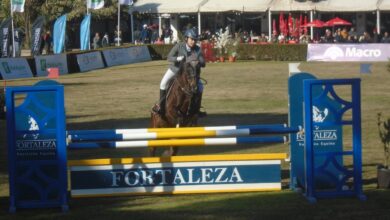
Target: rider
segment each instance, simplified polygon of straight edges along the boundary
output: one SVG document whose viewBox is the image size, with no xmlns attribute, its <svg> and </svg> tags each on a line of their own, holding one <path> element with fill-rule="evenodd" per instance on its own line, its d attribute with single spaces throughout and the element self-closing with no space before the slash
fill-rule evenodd
<svg viewBox="0 0 390 220">
<path fill-rule="evenodd" d="M 203 86 L 200 80 L 200 67 L 205 67 L 205 60 L 202 53 L 201 49 L 196 43 L 198 36 L 193 29 L 189 29 L 184 33 L 185 42 L 181 42 L 176 44 L 171 50 L 168 55 L 168 60 L 171 64 L 163 77 L 160 84 L 160 97 L 159 102 L 153 110 L 161 115 L 165 115 L 165 107 L 167 91 L 169 82 L 177 73 L 179 69 L 180 62 L 184 59 L 187 61 L 198 61 L 197 72 L 198 80 L 198 92 L 192 101 L 193 105 L 189 108 L 192 113 L 197 113 L 201 117 L 207 114 L 204 112 L 200 112 L 202 94 L 203 90 Z"/>
</svg>

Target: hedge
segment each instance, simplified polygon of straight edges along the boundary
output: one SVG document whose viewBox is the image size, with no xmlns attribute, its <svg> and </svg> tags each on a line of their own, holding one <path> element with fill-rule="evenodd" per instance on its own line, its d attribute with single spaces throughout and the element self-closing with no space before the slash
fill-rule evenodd
<svg viewBox="0 0 390 220">
<path fill-rule="evenodd" d="M 307 44 L 240 44 L 237 48 L 237 59 L 242 60 L 262 60 L 285 61 L 305 61 L 307 53 Z M 167 59 L 167 56 L 173 45 L 148 45 L 149 52 L 154 60 Z M 213 54 L 217 54 L 217 49 L 215 49 Z"/>
</svg>

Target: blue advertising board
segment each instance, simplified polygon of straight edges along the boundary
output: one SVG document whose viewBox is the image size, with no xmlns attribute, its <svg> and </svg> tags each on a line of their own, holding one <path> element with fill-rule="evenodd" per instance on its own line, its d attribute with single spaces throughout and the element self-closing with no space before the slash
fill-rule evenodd
<svg viewBox="0 0 390 220">
<path fill-rule="evenodd" d="M 10 191 L 10 211 L 15 212 L 17 208 L 27 208 L 60 207 L 64 210 L 67 210 L 66 148 L 65 135 L 64 104 L 63 86 L 57 84 L 53 81 L 46 82 L 42 81 L 33 86 L 8 87 L 6 89 L 7 125 L 7 132 Z"/>
<path fill-rule="evenodd" d="M 339 125 L 334 123 L 336 111 L 341 109 L 341 104 L 327 96 L 320 102 L 316 102 L 312 110 L 312 119 L 316 122 L 316 126 L 313 127 L 313 143 L 314 151 L 319 154 L 325 154 L 329 152 L 341 152 L 343 143 L 342 134 L 342 127 Z M 298 73 L 293 75 L 289 79 L 289 113 L 289 123 L 291 127 L 298 126 L 305 127 L 304 120 L 304 105 L 303 86 L 304 81 L 310 79 L 316 79 L 314 76 L 308 73 Z M 305 180 L 305 160 L 304 158 L 305 137 L 304 133 L 290 133 L 290 140 L 291 169 L 290 174 L 290 188 L 296 190 L 304 187 L 306 183 Z M 315 183 L 318 188 L 334 188 L 334 181 L 327 175 L 322 173 L 315 176 Z M 316 157 L 314 164 L 315 168 L 322 166 L 325 163 L 326 157 Z M 313 96 L 317 96 L 323 93 L 323 89 L 321 86 L 313 87 Z M 341 173 L 337 168 L 333 167 L 328 170 L 337 176 Z M 342 159 L 337 157 L 338 164 L 343 164 Z"/>
</svg>

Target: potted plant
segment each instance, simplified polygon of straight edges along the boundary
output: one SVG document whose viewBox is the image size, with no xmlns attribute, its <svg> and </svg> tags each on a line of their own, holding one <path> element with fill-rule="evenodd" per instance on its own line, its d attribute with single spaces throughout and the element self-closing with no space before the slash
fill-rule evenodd
<svg viewBox="0 0 390 220">
<path fill-rule="evenodd" d="M 228 27 L 227 26 L 224 32 L 222 28 L 221 27 L 220 31 L 216 33 L 215 44 L 214 43 L 216 50 L 217 48 L 217 52 L 220 62 L 224 62 L 225 58 L 225 54 L 227 54 L 229 45 L 231 40 L 231 36 Z"/>
<path fill-rule="evenodd" d="M 379 112 L 377 116 L 377 121 L 379 136 L 381 141 L 383 145 L 384 155 L 384 163 L 383 165 L 379 165 L 377 171 L 378 184 L 378 188 L 390 188 L 390 171 L 389 167 L 390 149 L 390 118 L 387 118 L 387 120 L 382 120 L 382 116 Z"/>
</svg>

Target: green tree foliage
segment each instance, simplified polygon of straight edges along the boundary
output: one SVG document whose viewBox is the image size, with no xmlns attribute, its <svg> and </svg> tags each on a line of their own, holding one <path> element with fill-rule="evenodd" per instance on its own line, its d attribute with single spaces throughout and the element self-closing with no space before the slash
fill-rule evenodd
<svg viewBox="0 0 390 220">
<path fill-rule="evenodd" d="M 30 45 L 30 33 L 31 25 L 37 17 L 41 15 L 45 16 L 46 20 L 46 28 L 51 28 L 55 20 L 59 17 L 64 14 L 68 14 L 67 17 L 68 21 L 75 20 L 81 20 L 86 13 L 86 0 L 26 0 L 25 7 L 25 11 L 22 13 L 14 13 L 14 17 L 15 27 L 23 27 L 26 35 L 26 45 Z M 91 16 L 92 14 L 92 19 L 97 20 L 111 19 L 116 17 L 117 13 L 117 8 L 118 0 L 105 0 L 105 7 L 101 9 L 97 10 L 90 10 Z M 10 0 L 2 0 L 0 7 L 0 15 L 3 14 L 5 19 L 10 16 Z M 127 7 L 121 7 L 121 16 L 127 16 Z"/>
</svg>

